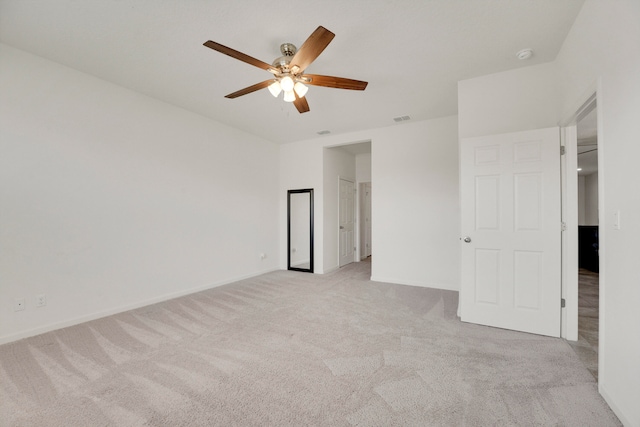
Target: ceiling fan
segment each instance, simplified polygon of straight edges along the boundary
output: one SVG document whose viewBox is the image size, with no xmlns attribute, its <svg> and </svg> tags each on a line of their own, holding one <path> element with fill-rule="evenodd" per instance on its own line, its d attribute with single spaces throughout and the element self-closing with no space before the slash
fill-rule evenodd
<svg viewBox="0 0 640 427">
<path fill-rule="evenodd" d="M 284 91 L 284 101 L 293 102 L 300 114 L 310 110 L 305 95 L 308 89 L 305 84 L 325 87 L 356 90 L 364 90 L 368 82 L 344 78 L 304 73 L 305 69 L 316 59 L 334 38 L 335 34 L 320 25 L 309 37 L 298 50 L 292 43 L 285 43 L 280 46 L 280 50 L 283 56 L 279 57 L 270 64 L 210 40 L 204 43 L 205 46 L 236 59 L 265 70 L 273 74 L 273 78 L 250 86 L 227 95 L 224 97 L 232 99 L 266 88 L 276 97 Z"/>
</svg>

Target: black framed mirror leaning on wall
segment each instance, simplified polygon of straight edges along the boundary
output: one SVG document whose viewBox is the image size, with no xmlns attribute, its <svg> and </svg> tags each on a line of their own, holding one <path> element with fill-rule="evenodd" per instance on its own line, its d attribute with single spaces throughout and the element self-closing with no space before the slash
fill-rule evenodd
<svg viewBox="0 0 640 427">
<path fill-rule="evenodd" d="M 314 247 L 313 189 L 299 189 L 297 190 L 288 190 L 287 203 L 288 259 L 288 269 L 293 270 L 313 273 L 314 256 L 313 245 Z"/>
</svg>

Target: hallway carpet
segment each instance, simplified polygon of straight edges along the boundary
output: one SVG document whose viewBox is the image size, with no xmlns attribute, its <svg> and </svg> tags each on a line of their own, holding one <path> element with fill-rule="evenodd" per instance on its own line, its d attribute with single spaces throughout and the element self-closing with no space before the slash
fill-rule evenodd
<svg viewBox="0 0 640 427">
<path fill-rule="evenodd" d="M 588 369 L 597 381 L 598 378 L 598 356 L 599 326 L 599 273 L 592 272 L 584 269 L 579 269 L 579 291 L 578 314 L 578 341 L 570 341 L 569 343 L 587 369 Z"/>
<path fill-rule="evenodd" d="M 462 323 L 456 316 L 457 292 L 370 282 L 370 262 L 355 263 L 327 275 L 280 271 L 0 346 L 0 426 L 435 426 L 532 425 L 611 426 L 620 424 L 598 393 L 595 380 L 564 340 Z"/>
</svg>

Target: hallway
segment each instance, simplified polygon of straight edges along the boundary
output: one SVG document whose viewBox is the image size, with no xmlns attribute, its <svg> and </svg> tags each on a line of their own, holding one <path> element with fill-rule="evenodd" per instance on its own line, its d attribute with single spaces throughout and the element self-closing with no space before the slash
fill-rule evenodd
<svg viewBox="0 0 640 427">
<path fill-rule="evenodd" d="M 599 310 L 599 274 L 585 269 L 579 269 L 578 335 L 578 342 L 568 341 L 571 346 L 587 369 L 588 369 L 597 381 L 598 377 L 598 344 Z"/>
</svg>

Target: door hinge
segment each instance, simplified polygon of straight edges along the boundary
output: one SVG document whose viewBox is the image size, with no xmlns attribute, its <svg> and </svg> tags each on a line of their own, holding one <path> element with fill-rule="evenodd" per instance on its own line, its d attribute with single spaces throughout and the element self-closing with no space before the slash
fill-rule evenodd
<svg viewBox="0 0 640 427">
<path fill-rule="evenodd" d="M 566 151 L 566 150 L 565 146 L 560 146 L 560 155 L 565 155 Z"/>
<path fill-rule="evenodd" d="M 566 302 L 564 298 L 561 298 L 561 308 L 565 308 L 566 304 Z"/>
<path fill-rule="evenodd" d="M 566 222 L 561 222 L 561 231 L 566 231 L 567 229 L 567 227 Z"/>
</svg>

